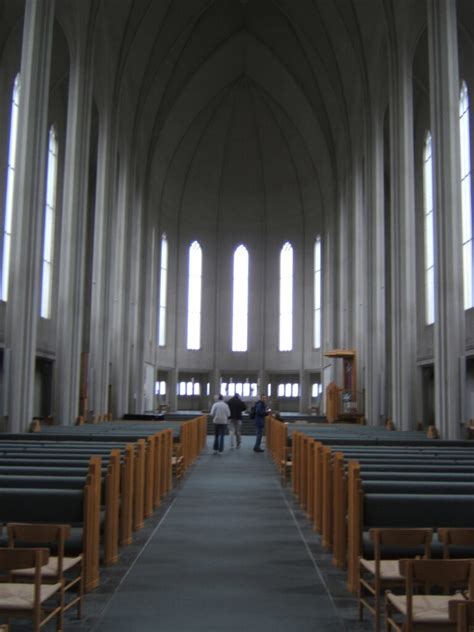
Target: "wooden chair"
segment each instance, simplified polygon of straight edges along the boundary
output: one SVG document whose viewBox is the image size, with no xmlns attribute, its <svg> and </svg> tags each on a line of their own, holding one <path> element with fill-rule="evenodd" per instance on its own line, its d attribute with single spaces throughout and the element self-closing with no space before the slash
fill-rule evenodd
<svg viewBox="0 0 474 632">
<path fill-rule="evenodd" d="M 428 559 L 430 555 L 430 547 L 432 539 L 432 529 L 426 528 L 375 528 L 369 530 L 369 535 L 374 547 L 374 559 L 359 558 L 358 605 L 360 621 L 363 617 L 363 608 L 369 610 L 374 617 L 374 632 L 380 632 L 380 614 L 382 602 L 381 598 L 384 590 L 398 586 L 403 586 L 406 580 L 400 573 L 398 559 L 385 559 L 384 557 L 389 549 L 403 551 L 403 557 L 416 556 L 422 551 L 424 557 Z"/>
<path fill-rule="evenodd" d="M 455 632 L 472 632 L 474 629 L 474 600 L 468 600 L 462 601 L 458 600 L 449 601 L 449 607 L 450 621 L 456 624 Z"/>
<path fill-rule="evenodd" d="M 440 630 L 452 632 L 456 632 L 456 625 L 450 617 L 450 602 L 456 600 L 463 601 L 467 598 L 461 591 L 454 595 L 442 594 L 442 591 L 434 592 L 433 587 L 439 587 L 443 589 L 464 587 L 468 589 L 469 598 L 472 598 L 474 586 L 474 560 L 415 560 L 400 560 L 400 570 L 405 579 L 405 594 L 399 595 L 387 590 L 385 598 L 386 628 L 387 632 L 394 630 L 398 632 L 434 632 Z M 421 584 L 425 586 L 425 594 L 415 594 L 415 586 Z"/>
<path fill-rule="evenodd" d="M 51 584 L 64 582 L 64 593 L 76 593 L 72 596 L 65 594 L 64 612 L 77 605 L 77 617 L 82 618 L 82 607 L 84 590 L 83 563 L 82 555 L 74 556 L 66 556 L 64 552 L 66 539 L 70 536 L 71 529 L 70 525 L 9 523 L 7 527 L 8 539 L 8 546 L 13 548 L 19 545 L 24 546 L 32 545 L 54 547 L 55 556 L 50 554 L 48 564 L 41 569 L 43 583 Z M 29 581 L 34 576 L 35 568 L 23 568 L 10 571 L 13 581 Z"/>
<path fill-rule="evenodd" d="M 438 528 L 437 532 L 439 541 L 443 544 L 443 558 L 448 559 L 454 557 L 473 557 L 470 555 L 465 555 L 462 549 L 469 547 L 474 549 L 474 528 Z M 456 547 L 461 550 L 461 554 L 456 556 Z"/>
<path fill-rule="evenodd" d="M 0 616 L 6 617 L 8 621 L 13 618 L 30 618 L 33 622 L 32 632 L 38 632 L 49 621 L 56 617 L 56 632 L 63 631 L 63 602 L 64 598 L 63 583 L 46 584 L 42 583 L 42 567 L 49 561 L 49 550 L 40 548 L 0 548 Z M 11 570 L 16 569 L 29 569 L 33 568 L 33 574 L 29 577 L 32 581 L 28 583 L 11 582 Z M 47 606 L 45 602 L 55 599 L 55 605 Z"/>
</svg>

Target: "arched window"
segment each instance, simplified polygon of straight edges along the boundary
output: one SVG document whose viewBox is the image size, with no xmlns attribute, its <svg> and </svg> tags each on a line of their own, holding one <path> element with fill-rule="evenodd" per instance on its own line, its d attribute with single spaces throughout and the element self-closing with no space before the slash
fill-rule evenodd
<svg viewBox="0 0 474 632">
<path fill-rule="evenodd" d="M 201 325 L 201 304 L 202 282 L 202 251 L 198 241 L 193 241 L 189 249 L 188 293 L 187 334 L 187 349 L 196 350 L 200 349 Z"/>
<path fill-rule="evenodd" d="M 50 128 L 49 139 L 46 179 L 46 194 L 44 214 L 44 222 L 43 245 L 41 300 L 40 315 L 44 318 L 51 318 L 52 292 L 52 287 L 54 256 L 54 237 L 56 202 L 58 158 L 58 145 L 57 138 L 54 126 Z"/>
<path fill-rule="evenodd" d="M 249 257 L 247 249 L 242 244 L 234 251 L 233 264 L 233 297 L 232 320 L 232 351 L 247 351 L 248 345 L 248 300 L 249 278 Z"/>
<path fill-rule="evenodd" d="M 425 283 L 425 316 L 426 324 L 433 324 L 435 319 L 434 308 L 435 291 L 434 282 L 434 220 L 433 197 L 433 178 L 432 155 L 432 138 L 430 132 L 427 132 L 425 140 L 423 156 L 423 181 L 424 203 L 424 244 L 425 248 L 424 253 Z"/>
<path fill-rule="evenodd" d="M 2 265 L 1 288 L 1 298 L 4 302 L 8 300 L 8 286 L 10 266 L 11 239 L 12 231 L 13 198 L 17 142 L 18 126 L 18 120 L 20 93 L 20 75 L 18 74 L 15 79 L 12 96 L 11 105 L 9 142 L 8 164 L 3 232 L 3 250 Z"/>
<path fill-rule="evenodd" d="M 280 290 L 279 313 L 279 351 L 288 351 L 292 350 L 293 342 L 292 330 L 293 324 L 293 249 L 290 243 L 286 242 L 282 248 L 280 254 Z"/>
<path fill-rule="evenodd" d="M 473 297 L 473 251 L 472 244 L 473 240 L 472 229 L 471 179 L 470 138 L 469 111 L 469 97 L 466 84 L 463 80 L 461 87 L 459 110 L 460 147 L 462 210 L 462 233 L 463 255 L 464 299 L 464 308 L 468 309 L 474 306 Z"/>
<path fill-rule="evenodd" d="M 317 236 L 314 249 L 314 312 L 313 316 L 314 324 L 314 348 L 321 348 L 321 238 Z"/>
<path fill-rule="evenodd" d="M 159 321 L 158 342 L 159 346 L 165 346 L 166 342 L 166 322 L 167 300 L 167 287 L 168 265 L 168 242 L 166 234 L 163 234 L 161 241 L 160 272 L 159 308 Z"/>
</svg>

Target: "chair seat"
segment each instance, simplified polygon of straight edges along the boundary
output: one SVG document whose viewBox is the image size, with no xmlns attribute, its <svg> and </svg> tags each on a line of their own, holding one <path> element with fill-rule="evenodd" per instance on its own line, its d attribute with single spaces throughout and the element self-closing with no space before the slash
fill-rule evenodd
<svg viewBox="0 0 474 632">
<path fill-rule="evenodd" d="M 58 557 L 51 556 L 48 563 L 41 568 L 41 573 L 44 578 L 53 578 L 57 576 L 58 570 Z M 66 572 L 79 564 L 81 560 L 81 556 L 74 557 L 63 557 L 63 572 Z M 28 569 L 14 570 L 11 571 L 11 575 L 19 577 L 34 577 L 35 569 L 33 568 L 26 568 Z"/>
<path fill-rule="evenodd" d="M 8 610 L 14 611 L 21 610 L 33 609 L 34 605 L 34 584 L 8 583 L 0 583 L 0 606 L 3 611 Z M 40 593 L 40 602 L 43 603 L 61 589 L 61 583 L 47 584 L 41 586 Z"/>
<path fill-rule="evenodd" d="M 380 560 L 380 579 L 383 580 L 398 581 L 402 582 L 403 578 L 400 573 L 398 560 Z M 368 560 L 364 558 L 360 558 L 360 564 L 362 567 L 373 575 L 375 575 L 375 560 Z"/>
<path fill-rule="evenodd" d="M 454 595 L 413 595 L 412 619 L 414 623 L 427 623 L 436 624 L 449 622 L 449 602 L 456 600 L 463 601 L 466 599 L 460 594 Z M 388 593 L 387 598 L 393 606 L 400 614 L 407 615 L 406 595 L 396 595 L 392 593 Z"/>
</svg>

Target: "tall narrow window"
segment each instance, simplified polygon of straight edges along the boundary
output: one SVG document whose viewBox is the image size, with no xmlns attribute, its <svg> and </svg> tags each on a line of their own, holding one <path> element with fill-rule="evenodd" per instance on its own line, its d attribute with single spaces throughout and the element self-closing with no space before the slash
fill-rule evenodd
<svg viewBox="0 0 474 632">
<path fill-rule="evenodd" d="M 163 234 L 161 241 L 160 272 L 159 308 L 159 321 L 158 342 L 159 346 L 165 346 L 166 342 L 166 322 L 167 300 L 167 287 L 168 265 L 168 242 L 166 234 Z"/>
<path fill-rule="evenodd" d="M 49 139 L 46 181 L 46 194 L 44 216 L 44 223 L 43 246 L 42 269 L 41 304 L 40 313 L 43 318 L 51 318 L 52 290 L 53 267 L 54 251 L 54 236 L 56 201 L 57 177 L 58 155 L 58 145 L 56 133 L 53 125 L 50 130 Z"/>
<path fill-rule="evenodd" d="M 17 142 L 19 102 L 20 98 L 20 75 L 18 74 L 15 79 L 12 96 L 11 107 L 8 162 L 5 207 L 3 233 L 3 253 L 2 264 L 1 287 L 1 298 L 4 302 L 8 300 L 8 286 L 10 266 L 11 239 L 12 231 L 13 198 Z"/>
<path fill-rule="evenodd" d="M 466 83 L 462 82 L 460 94 L 459 124 L 460 130 L 461 174 L 462 216 L 463 271 L 464 283 L 464 308 L 468 309 L 474 306 L 473 295 L 473 248 L 471 190 L 471 170 L 470 149 L 469 98 Z"/>
<path fill-rule="evenodd" d="M 313 314 L 314 322 L 314 348 L 321 348 L 321 238 L 318 236 L 315 243 L 314 254 L 314 316 Z"/>
<path fill-rule="evenodd" d="M 289 242 L 286 242 L 281 250 L 280 257 L 280 290 L 279 313 L 279 351 L 292 351 L 293 338 L 293 249 Z"/>
<path fill-rule="evenodd" d="M 189 251 L 188 291 L 187 338 L 187 348 L 194 350 L 200 349 L 201 326 L 201 304 L 202 282 L 202 251 L 198 242 L 194 241 L 191 245 Z"/>
<path fill-rule="evenodd" d="M 248 345 L 248 299 L 249 277 L 249 257 L 247 249 L 242 244 L 234 251 L 233 266 L 233 300 L 232 323 L 232 351 L 247 351 Z"/>
<path fill-rule="evenodd" d="M 435 291 L 434 284 L 434 220 L 433 197 L 432 147 L 432 138 L 430 132 L 427 132 L 425 140 L 423 160 L 423 178 L 424 200 L 424 244 L 425 248 L 424 253 L 425 277 L 425 316 L 427 324 L 433 324 L 435 319 L 434 308 Z"/>
</svg>

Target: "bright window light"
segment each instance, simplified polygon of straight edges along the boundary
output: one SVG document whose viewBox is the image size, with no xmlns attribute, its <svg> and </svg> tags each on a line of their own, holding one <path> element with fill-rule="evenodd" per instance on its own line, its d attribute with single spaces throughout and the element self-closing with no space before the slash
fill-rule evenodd
<svg viewBox="0 0 474 632">
<path fill-rule="evenodd" d="M 233 266 L 233 301 L 232 324 L 232 351 L 247 351 L 248 345 L 248 302 L 249 280 L 249 257 L 247 249 L 242 244 L 234 251 Z"/>
<path fill-rule="evenodd" d="M 463 255 L 464 299 L 464 308 L 467 309 L 474 307 L 473 294 L 473 255 L 472 214 L 471 191 L 471 170 L 470 147 L 470 127 L 469 122 L 470 114 L 469 97 L 466 84 L 463 80 L 461 87 L 460 96 L 459 119 L 461 163 L 461 191 L 462 213 L 462 233 Z"/>
<path fill-rule="evenodd" d="M 44 215 L 44 225 L 43 246 L 41 300 L 40 315 L 44 318 L 51 318 L 53 269 L 54 263 L 54 235 L 56 208 L 57 176 L 58 162 L 58 145 L 56 133 L 53 125 L 50 130 L 48 151 L 46 197 Z"/>
<path fill-rule="evenodd" d="M 321 348 L 321 238 L 318 236 L 315 243 L 314 252 L 314 339 L 313 343 L 315 348 Z"/>
<path fill-rule="evenodd" d="M 435 316 L 434 312 L 435 302 L 434 271 L 434 219 L 433 196 L 433 176 L 432 153 L 432 138 L 430 132 L 427 132 L 425 140 L 423 162 L 424 211 L 424 233 L 425 249 L 424 254 L 425 276 L 425 314 L 426 324 L 430 324 L 434 323 Z"/>
<path fill-rule="evenodd" d="M 289 242 L 286 242 L 281 250 L 280 257 L 280 290 L 279 313 L 279 351 L 291 351 L 293 343 L 292 328 L 293 330 L 293 249 Z"/>
<path fill-rule="evenodd" d="M 1 287 L 1 298 L 4 302 L 8 300 L 8 287 L 10 267 L 11 242 L 12 234 L 13 198 L 15 174 L 16 156 L 18 129 L 18 121 L 20 94 L 20 74 L 15 77 L 11 103 L 8 162 L 5 205 L 5 213 L 3 231 L 3 249 L 2 264 Z"/>
<path fill-rule="evenodd" d="M 167 299 L 168 260 L 168 242 L 166 234 L 163 234 L 161 241 L 160 272 L 159 308 L 159 321 L 158 342 L 159 346 L 165 346 L 166 342 L 166 321 Z"/>
<path fill-rule="evenodd" d="M 202 281 L 202 251 L 198 242 L 194 241 L 191 245 L 189 251 L 188 295 L 187 343 L 187 348 L 191 350 L 196 350 L 200 349 L 201 325 L 201 303 Z"/>
</svg>

